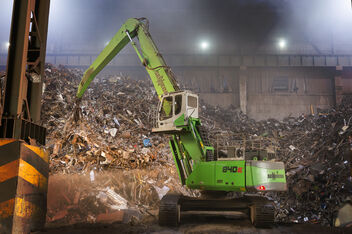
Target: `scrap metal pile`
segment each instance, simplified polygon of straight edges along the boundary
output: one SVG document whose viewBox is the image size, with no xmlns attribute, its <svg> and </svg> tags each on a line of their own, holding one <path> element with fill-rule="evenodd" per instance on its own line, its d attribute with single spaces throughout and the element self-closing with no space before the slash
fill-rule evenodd
<svg viewBox="0 0 352 234">
<path fill-rule="evenodd" d="M 86 172 L 92 169 L 115 168 L 141 168 L 149 165 L 157 159 L 159 164 L 167 160 L 170 155 L 167 145 L 167 138 L 159 135 L 150 135 L 153 107 L 157 106 L 157 99 L 151 86 L 146 82 L 136 81 L 120 76 L 111 76 L 106 79 L 102 78 L 95 81 L 87 91 L 80 105 L 82 115 L 78 123 L 72 122 L 76 90 L 79 82 L 83 74 L 80 70 L 61 67 L 57 68 L 48 65 L 46 69 L 45 89 L 43 97 L 42 120 L 48 132 L 46 145 L 51 154 L 51 163 L 50 168 L 52 173 L 62 171 L 70 173 L 77 172 Z"/>
<path fill-rule="evenodd" d="M 276 216 L 277 220 L 285 222 L 303 222 L 320 223 L 324 225 L 333 225 L 338 210 L 348 201 L 352 191 L 351 171 L 352 145 L 352 98 L 347 96 L 337 108 L 328 110 L 322 110 L 316 115 L 302 115 L 297 118 L 288 117 L 281 122 L 273 119 L 257 122 L 235 109 L 224 110 L 218 107 L 202 106 L 204 118 L 203 122 L 212 132 L 222 132 L 226 131 L 244 134 L 248 137 L 258 136 L 271 138 L 276 140 L 279 146 L 276 153 L 276 160 L 285 162 L 288 187 L 288 193 L 269 193 L 265 194 L 274 199 L 279 212 Z"/>
<path fill-rule="evenodd" d="M 182 187 L 178 180 L 177 172 L 173 166 L 167 136 L 151 135 L 152 112 L 158 101 L 151 84 L 146 81 L 135 81 L 121 75 L 97 78 L 87 91 L 80 104 L 81 116 L 78 122 L 73 121 L 75 106 L 75 96 L 78 84 L 83 74 L 80 69 L 69 69 L 47 65 L 45 75 L 42 114 L 43 125 L 47 128 L 47 140 L 46 147 L 50 155 L 50 172 L 47 219 L 49 223 L 113 222 L 120 221 L 142 220 L 149 214 L 156 215 L 159 200 L 170 190 L 193 196 L 197 193 Z"/>
<path fill-rule="evenodd" d="M 172 165 L 171 153 L 167 145 L 168 136 L 150 135 L 153 112 L 157 105 L 157 97 L 150 81 L 137 81 L 121 76 L 111 76 L 101 77 L 91 84 L 81 103 L 82 118 L 78 124 L 72 124 L 75 92 L 82 75 L 80 70 L 48 66 L 46 70 L 45 87 L 42 112 L 43 125 L 48 128 L 47 147 L 51 155 L 50 173 L 86 173 L 113 168 L 131 169 L 146 168 L 153 170 L 163 170 L 162 165 Z M 234 108 L 223 109 L 202 104 L 200 116 L 203 124 L 211 134 L 213 142 L 217 133 L 241 133 L 249 137 L 261 136 L 275 139 L 280 147 L 277 150 L 276 159 L 285 163 L 287 173 L 288 193 L 265 193 L 274 199 L 279 211 L 276 216 L 277 220 L 285 222 L 303 222 L 320 223 L 324 225 L 333 225 L 334 219 L 338 210 L 348 198 L 352 191 L 350 172 L 352 133 L 352 98 L 345 98 L 342 104 L 334 109 L 323 111 L 316 115 L 303 115 L 297 118 L 288 117 L 282 121 L 272 119 L 256 122 Z M 107 193 L 107 187 L 100 191 Z"/>
</svg>

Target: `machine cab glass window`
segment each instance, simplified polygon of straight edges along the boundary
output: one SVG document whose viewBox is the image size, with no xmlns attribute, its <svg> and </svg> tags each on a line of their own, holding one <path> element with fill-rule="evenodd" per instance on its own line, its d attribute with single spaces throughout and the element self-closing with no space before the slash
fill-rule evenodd
<svg viewBox="0 0 352 234">
<path fill-rule="evenodd" d="M 173 115 L 173 98 L 172 96 L 168 96 L 168 97 L 163 98 L 160 111 L 160 120 L 165 120 L 171 118 Z"/>
<path fill-rule="evenodd" d="M 193 96 L 189 96 L 187 97 L 188 99 L 188 107 L 195 108 L 197 108 L 197 98 Z"/>
<path fill-rule="evenodd" d="M 182 106 L 182 95 L 176 95 L 175 98 L 175 103 L 174 101 L 175 105 L 175 115 L 177 115 L 181 112 Z"/>
<path fill-rule="evenodd" d="M 157 122 L 155 126 L 152 131 L 155 132 L 165 132 L 178 131 L 182 130 L 182 126 L 186 126 L 190 117 L 198 118 L 198 99 L 196 95 L 188 91 L 181 91 L 183 92 L 177 91 L 179 92 L 169 93 L 162 97 L 161 103 L 159 105 L 159 112 Z"/>
</svg>

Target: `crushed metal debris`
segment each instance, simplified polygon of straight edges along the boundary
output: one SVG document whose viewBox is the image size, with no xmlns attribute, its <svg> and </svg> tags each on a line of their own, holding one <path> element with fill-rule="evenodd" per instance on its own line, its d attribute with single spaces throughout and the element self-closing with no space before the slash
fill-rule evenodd
<svg viewBox="0 0 352 234">
<path fill-rule="evenodd" d="M 47 65 L 45 72 L 46 76 L 43 96 L 42 117 L 43 124 L 48 130 L 46 147 L 50 154 L 50 170 L 47 223 L 66 223 L 70 224 L 86 222 L 90 223 L 99 222 L 133 222 L 142 221 L 149 217 L 157 217 L 157 208 L 160 200 L 169 190 L 183 193 L 189 196 L 199 196 L 199 192 L 189 190 L 180 184 L 168 145 L 168 136 L 150 135 L 153 108 L 156 108 L 158 101 L 151 83 L 144 81 L 136 81 L 124 76 L 112 76 L 99 78 L 93 83 L 80 104 L 81 114 L 78 124 L 72 122 L 76 89 L 83 73 L 77 69 L 69 69 Z"/>
<path fill-rule="evenodd" d="M 51 154 L 51 161 L 50 168 L 52 173 L 58 172 L 75 173 L 85 173 L 90 171 L 94 168 L 98 169 L 117 168 L 127 169 L 141 168 L 151 165 L 158 158 L 158 164 L 169 161 L 170 151 L 167 146 L 169 138 L 150 134 L 153 107 L 157 105 L 157 99 L 151 86 L 147 82 L 131 80 L 127 77 L 119 76 L 98 79 L 93 83 L 80 104 L 82 115 L 77 125 L 72 123 L 72 112 L 74 108 L 74 99 L 77 87 L 83 73 L 79 70 L 75 69 L 56 68 L 52 66 L 48 66 L 45 71 L 46 75 L 43 99 L 42 116 L 43 125 L 47 128 L 47 147 Z"/>
<path fill-rule="evenodd" d="M 189 195 L 199 195 L 199 193 L 182 188 L 178 181 L 175 169 L 171 169 L 172 159 L 168 144 L 168 136 L 150 135 L 153 111 L 158 101 L 151 83 L 147 81 L 137 81 L 122 75 L 97 78 L 91 85 L 81 103 L 82 116 L 77 126 L 72 125 L 72 114 L 76 89 L 83 74 L 81 70 L 47 65 L 43 101 L 42 115 L 43 125 L 48 128 L 47 145 L 51 158 L 50 168 L 52 174 L 78 174 L 87 175 L 87 181 L 76 187 L 77 192 L 68 197 L 66 206 L 48 210 L 48 221 L 62 220 L 66 217 L 77 217 L 84 213 L 86 221 L 93 222 L 108 219 L 103 214 L 115 212 L 117 208 L 134 208 L 140 213 L 155 214 L 156 204 L 163 195 L 170 190 L 181 191 Z M 277 143 L 276 159 L 285 163 L 287 173 L 288 193 L 264 193 L 273 198 L 278 209 L 276 220 L 283 222 L 307 222 L 333 226 L 339 210 L 345 205 L 352 191 L 351 169 L 352 129 L 352 98 L 347 96 L 338 107 L 328 110 L 321 110 L 315 115 L 302 115 L 298 118 L 288 117 L 281 121 L 270 119 L 258 122 L 245 115 L 233 107 L 227 109 L 201 104 L 201 115 L 202 123 L 209 132 L 211 143 L 216 144 L 216 135 L 226 133 L 240 133 L 249 138 L 257 137 L 274 139 Z M 119 177 L 105 175 L 104 180 L 96 179 L 110 169 L 123 169 Z M 85 211 L 85 202 L 92 204 L 105 204 L 98 207 L 99 211 Z M 121 214 L 115 213 L 111 216 L 123 219 Z M 68 212 L 78 207 L 80 211 Z M 140 170 L 144 170 L 144 174 L 139 176 Z M 156 177 L 153 173 L 161 175 Z"/>
<path fill-rule="evenodd" d="M 277 207 L 276 220 L 283 222 L 291 222 L 298 223 L 307 222 L 333 226 L 338 211 L 351 196 L 352 188 L 351 168 L 352 150 L 352 97 L 346 96 L 343 101 L 338 107 L 327 110 L 319 110 L 318 115 L 302 115 L 298 118 L 288 117 L 281 121 L 270 119 L 258 122 L 250 118 L 234 108 L 225 110 L 221 108 L 202 105 L 203 122 L 210 132 L 217 133 L 230 132 L 243 134 L 248 138 L 255 136 L 273 138 L 277 143 L 276 160 L 285 162 L 288 187 L 288 193 L 266 193 L 266 195 L 273 198 Z M 217 142 L 214 137 L 212 142 Z"/>
</svg>

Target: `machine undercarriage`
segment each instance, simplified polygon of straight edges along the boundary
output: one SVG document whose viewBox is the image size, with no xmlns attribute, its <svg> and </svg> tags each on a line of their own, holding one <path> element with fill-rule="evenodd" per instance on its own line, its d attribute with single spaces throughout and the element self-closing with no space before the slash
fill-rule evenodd
<svg viewBox="0 0 352 234">
<path fill-rule="evenodd" d="M 219 211 L 217 212 L 239 211 L 247 215 L 251 222 L 256 227 L 271 227 L 274 223 L 274 216 L 275 208 L 273 202 L 267 198 L 259 195 L 246 195 L 239 198 L 229 199 L 211 199 L 188 197 L 178 194 L 173 194 L 171 193 L 164 196 L 160 202 L 159 213 L 159 224 L 162 226 L 176 226 L 180 224 L 182 215 L 188 212 L 200 211 L 201 212 L 210 212 Z"/>
</svg>

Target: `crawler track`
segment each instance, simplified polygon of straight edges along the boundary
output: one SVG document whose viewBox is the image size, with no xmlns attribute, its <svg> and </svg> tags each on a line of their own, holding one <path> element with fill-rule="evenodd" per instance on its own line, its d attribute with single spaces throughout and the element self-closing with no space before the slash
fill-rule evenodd
<svg viewBox="0 0 352 234">
<path fill-rule="evenodd" d="M 203 212 L 220 211 L 240 211 L 247 214 L 255 227 L 272 227 L 274 224 L 274 213 L 275 209 L 273 203 L 265 197 L 259 196 L 246 196 L 235 199 L 200 199 L 187 197 L 177 194 L 168 194 L 162 198 L 159 210 L 159 226 L 179 226 L 181 219 L 181 213 L 188 211 L 199 211 Z"/>
</svg>

